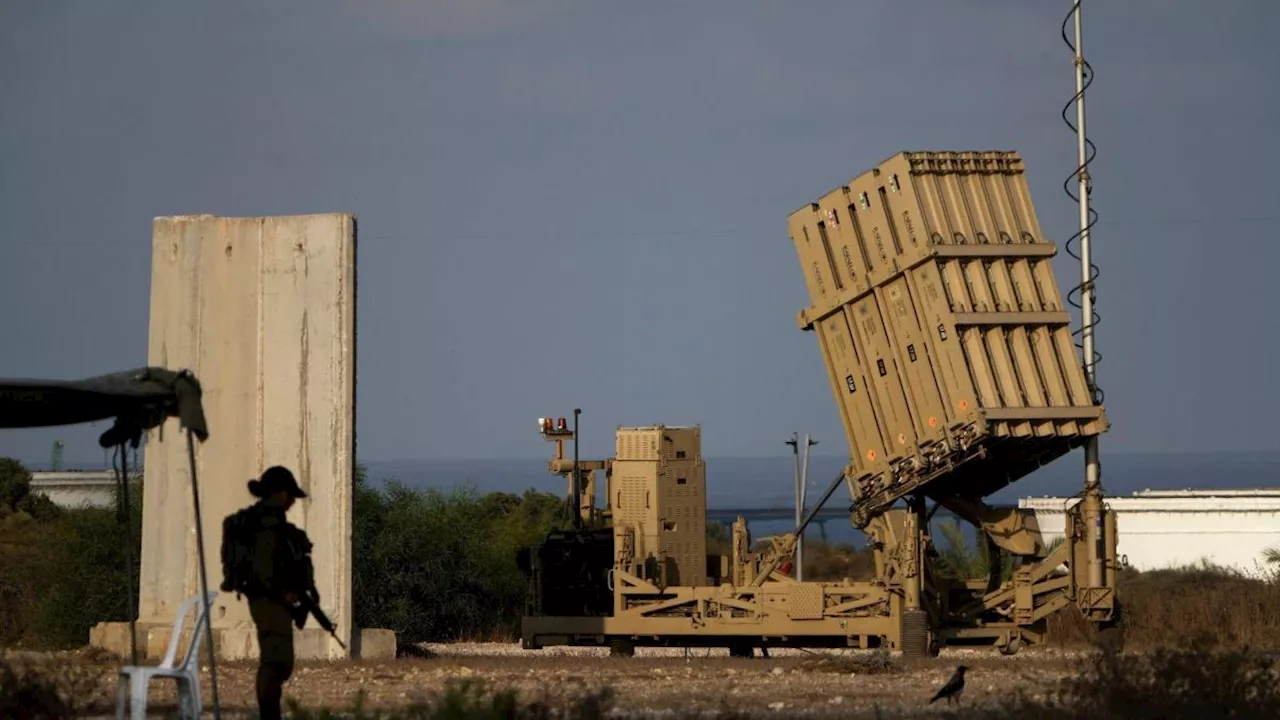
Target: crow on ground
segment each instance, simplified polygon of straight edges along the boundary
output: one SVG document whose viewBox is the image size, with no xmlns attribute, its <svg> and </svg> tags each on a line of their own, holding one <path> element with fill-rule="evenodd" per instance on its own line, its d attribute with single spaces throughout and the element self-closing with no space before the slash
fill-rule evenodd
<svg viewBox="0 0 1280 720">
<path fill-rule="evenodd" d="M 937 692 L 929 702 L 929 705 L 938 700 L 945 698 L 949 705 L 953 700 L 958 702 L 962 696 L 965 685 L 965 673 L 968 668 L 964 665 L 959 665 L 955 672 L 945 685 Z"/>
</svg>

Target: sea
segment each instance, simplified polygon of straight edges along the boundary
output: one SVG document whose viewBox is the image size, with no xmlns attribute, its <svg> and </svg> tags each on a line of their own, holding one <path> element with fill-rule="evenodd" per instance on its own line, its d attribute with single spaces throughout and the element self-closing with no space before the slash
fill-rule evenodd
<svg viewBox="0 0 1280 720">
<path fill-rule="evenodd" d="M 1280 452 L 1228 453 L 1110 454 L 1102 453 L 1102 484 L 1107 495 L 1127 495 L 1146 489 L 1197 489 L 1272 488 L 1280 486 Z M 773 457 L 739 458 L 705 458 L 708 508 L 709 514 L 734 515 L 723 511 L 743 510 L 755 538 L 794 530 L 794 519 L 780 518 L 777 509 L 795 510 L 795 464 L 792 454 Z M 567 491 L 563 479 L 547 471 L 547 458 L 533 458 L 525 460 L 444 460 L 438 459 L 362 460 L 372 486 L 380 487 L 393 480 L 411 488 L 469 488 L 479 492 L 523 493 L 527 488 L 561 495 Z M 1084 468 L 1083 451 L 1076 451 L 1043 467 L 988 498 L 988 503 L 1014 505 L 1019 498 L 1075 495 L 1083 486 Z M 807 508 L 811 509 L 847 462 L 845 457 L 811 455 L 808 462 L 806 489 Z M 852 528 L 845 517 L 826 517 L 806 530 L 805 537 L 821 537 L 828 541 L 862 547 L 866 536 Z M 823 509 L 840 510 L 848 508 L 848 491 L 840 486 Z M 940 512 L 934 524 L 946 519 Z"/>
</svg>

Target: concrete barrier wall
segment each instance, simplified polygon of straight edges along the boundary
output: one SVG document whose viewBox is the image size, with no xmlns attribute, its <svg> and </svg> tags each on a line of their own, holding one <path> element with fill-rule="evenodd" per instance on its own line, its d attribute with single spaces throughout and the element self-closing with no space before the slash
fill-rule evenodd
<svg viewBox="0 0 1280 720">
<path fill-rule="evenodd" d="M 254 501 L 245 484 L 272 464 L 291 468 L 310 497 L 295 504 L 289 519 L 310 533 L 320 600 L 349 647 L 352 627 L 351 554 L 355 379 L 355 218 L 346 214 L 255 218 L 227 218 L 204 215 L 154 219 L 149 363 L 173 369 L 191 369 L 201 381 L 211 438 L 196 449 L 209 589 L 221 582 L 221 522 L 225 516 Z M 200 588 L 186 444 L 174 422 L 149 436 L 146 455 L 139 622 L 172 623 L 175 608 Z M 247 602 L 221 592 L 212 611 L 215 628 L 251 628 Z M 342 657 L 341 648 L 329 641 L 329 657 Z"/>
</svg>

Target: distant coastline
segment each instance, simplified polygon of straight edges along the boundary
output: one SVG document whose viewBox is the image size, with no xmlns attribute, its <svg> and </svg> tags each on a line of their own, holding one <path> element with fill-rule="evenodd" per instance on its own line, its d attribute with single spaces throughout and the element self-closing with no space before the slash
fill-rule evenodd
<svg viewBox="0 0 1280 720">
<path fill-rule="evenodd" d="M 1280 487 L 1280 451 L 1188 453 L 1108 453 L 1103 450 L 1103 488 L 1110 495 L 1127 495 L 1140 489 L 1203 489 Z M 546 471 L 548 457 L 520 459 L 358 459 L 367 469 L 370 482 L 377 488 L 394 479 L 411 488 L 447 490 L 468 486 L 479 492 L 497 491 L 519 493 L 532 489 L 559 494 L 564 491 L 562 480 Z M 791 506 L 793 466 L 790 455 L 750 457 L 706 457 L 708 481 L 708 507 L 715 508 Z M 1079 450 L 1040 469 L 991 497 L 992 502 L 1015 503 L 1019 497 L 1072 495 L 1080 489 L 1083 471 L 1083 456 Z M 809 493 L 816 496 L 839 472 L 847 461 L 844 456 L 813 454 L 809 461 Z M 111 464 L 84 458 L 65 464 L 63 470 L 102 469 Z M 48 470 L 48 457 L 39 462 L 24 462 L 30 470 Z"/>
<path fill-rule="evenodd" d="M 1252 452 L 1248 453 L 1158 453 L 1103 454 L 1103 486 L 1110 495 L 1128 494 L 1144 489 L 1280 487 L 1280 452 Z M 443 459 L 365 461 L 371 482 L 379 486 L 392 479 L 414 488 L 446 489 L 469 485 L 479 491 L 521 492 L 529 488 L 558 493 L 563 491 L 562 480 L 546 471 L 547 458 L 487 460 Z M 756 507 L 792 504 L 793 463 L 791 456 L 706 458 L 709 508 Z M 1084 455 L 1079 450 L 1032 473 L 992 497 L 993 502 L 1015 502 L 1020 497 L 1075 494 L 1081 487 Z M 838 455 L 811 455 L 808 476 L 811 495 L 819 491 L 838 474 L 848 459 Z"/>
</svg>

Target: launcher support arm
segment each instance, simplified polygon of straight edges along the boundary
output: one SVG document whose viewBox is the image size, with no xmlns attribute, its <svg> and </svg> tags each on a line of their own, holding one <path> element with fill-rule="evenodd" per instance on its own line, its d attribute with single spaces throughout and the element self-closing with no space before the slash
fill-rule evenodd
<svg viewBox="0 0 1280 720">
<path fill-rule="evenodd" d="M 774 545 L 769 554 L 768 558 L 751 582 L 751 587 L 757 587 L 764 583 L 778 568 L 787 559 L 794 555 L 798 539 L 839 486 L 845 479 L 845 475 L 842 471 L 830 484 L 814 507 L 794 531 L 772 539 Z"/>
</svg>

